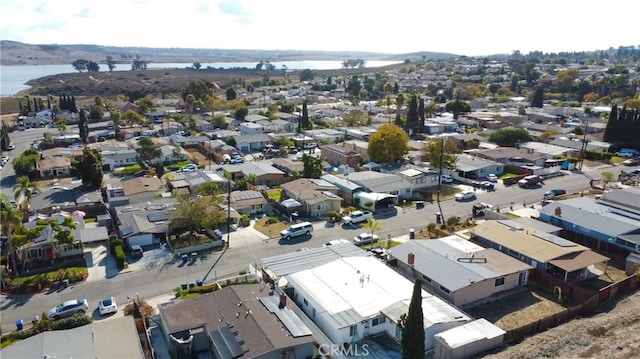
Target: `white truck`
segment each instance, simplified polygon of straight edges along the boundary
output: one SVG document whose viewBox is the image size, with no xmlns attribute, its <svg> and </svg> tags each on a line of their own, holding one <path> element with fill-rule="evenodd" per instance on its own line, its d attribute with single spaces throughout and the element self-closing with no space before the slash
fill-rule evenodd
<svg viewBox="0 0 640 359">
<path fill-rule="evenodd" d="M 358 210 L 357 211 L 353 211 L 351 212 L 347 215 L 342 218 L 342 223 L 343 225 L 348 224 L 355 224 L 367 221 L 367 217 L 368 218 L 372 217 L 372 212 L 368 211 L 364 211 Z"/>
</svg>

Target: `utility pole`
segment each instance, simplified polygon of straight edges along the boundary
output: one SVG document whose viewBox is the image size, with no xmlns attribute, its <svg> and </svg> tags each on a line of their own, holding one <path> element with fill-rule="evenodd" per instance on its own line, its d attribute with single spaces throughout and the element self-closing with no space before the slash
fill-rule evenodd
<svg viewBox="0 0 640 359">
<path fill-rule="evenodd" d="M 442 222 L 444 223 L 444 214 L 441 207 L 440 198 L 440 194 L 441 190 L 442 180 L 441 176 L 442 176 L 443 154 L 444 152 L 445 140 L 442 136 L 441 143 L 438 171 L 438 178 L 437 197 L 437 201 L 438 211 L 439 211 Z"/>
<path fill-rule="evenodd" d="M 231 221 L 231 217 L 230 213 L 231 207 L 230 205 L 231 201 L 231 180 L 229 176 L 228 181 L 228 193 L 227 220 L 228 225 L 227 240 L 227 247 L 228 249 L 230 245 L 230 241 Z"/>
<path fill-rule="evenodd" d="M 579 166 L 579 170 L 582 171 L 583 163 L 585 155 L 587 148 L 587 138 L 586 138 L 588 127 L 588 125 L 589 121 L 587 117 L 585 120 L 585 125 L 582 142 L 581 147 L 580 157 Z"/>
</svg>

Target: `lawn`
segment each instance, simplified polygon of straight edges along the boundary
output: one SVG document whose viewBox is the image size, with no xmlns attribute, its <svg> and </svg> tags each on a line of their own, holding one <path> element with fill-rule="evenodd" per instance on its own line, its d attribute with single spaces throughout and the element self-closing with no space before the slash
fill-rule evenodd
<svg viewBox="0 0 640 359">
<path fill-rule="evenodd" d="M 281 195 L 282 188 L 275 188 L 267 191 L 267 195 L 269 199 L 279 202 Z"/>
<path fill-rule="evenodd" d="M 257 220 L 254 225 L 254 229 L 262 233 L 270 238 L 278 237 L 280 232 L 288 227 L 290 225 L 280 221 L 273 223 L 269 223 L 269 219 L 272 217 L 266 217 L 266 216 Z"/>
<path fill-rule="evenodd" d="M 172 249 L 177 250 L 177 249 L 189 247 L 201 244 L 208 243 L 214 241 L 208 235 L 201 233 L 194 232 L 192 236 L 188 236 L 188 232 L 185 232 L 178 235 L 170 235 L 168 240 Z"/>
<path fill-rule="evenodd" d="M 74 262 L 69 263 L 65 267 L 56 269 L 48 272 L 21 276 L 10 280 L 7 285 L 18 290 L 18 291 L 31 290 L 41 290 L 50 286 L 54 282 L 68 279 L 70 283 L 80 282 L 88 277 L 88 269 L 87 269 L 85 260 L 79 260 Z"/>
</svg>

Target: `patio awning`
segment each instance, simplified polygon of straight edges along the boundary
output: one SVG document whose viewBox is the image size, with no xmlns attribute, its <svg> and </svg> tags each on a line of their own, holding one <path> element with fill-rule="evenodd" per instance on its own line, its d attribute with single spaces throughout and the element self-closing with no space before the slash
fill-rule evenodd
<svg viewBox="0 0 640 359">
<path fill-rule="evenodd" d="M 554 260 L 549 261 L 549 264 L 553 265 L 567 272 L 572 272 L 588 267 L 588 266 L 609 261 L 609 258 L 598 253 L 589 250 L 569 254 Z"/>
<path fill-rule="evenodd" d="M 301 203 L 294 199 L 287 199 L 283 201 L 279 204 L 288 209 L 292 208 L 301 207 L 302 205 Z"/>
</svg>

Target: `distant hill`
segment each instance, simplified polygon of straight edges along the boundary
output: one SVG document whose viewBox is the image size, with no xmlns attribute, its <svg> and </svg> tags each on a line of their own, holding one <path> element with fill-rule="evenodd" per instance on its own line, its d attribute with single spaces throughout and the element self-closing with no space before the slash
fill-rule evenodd
<svg viewBox="0 0 640 359">
<path fill-rule="evenodd" d="M 290 50 L 217 49 L 173 48 L 119 47 L 88 44 L 61 45 L 53 44 L 28 44 L 7 40 L 0 41 L 0 65 L 40 65 L 69 64 L 78 59 L 83 59 L 103 63 L 109 55 L 118 63 L 130 62 L 139 55 L 141 60 L 156 62 L 232 62 L 289 61 L 312 60 L 339 60 L 354 59 L 396 61 L 418 61 L 424 59 L 446 59 L 458 56 L 452 54 L 433 52 L 422 52 L 406 54 L 394 54 L 369 52 Z"/>
</svg>

